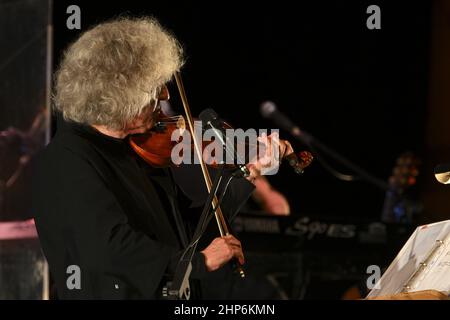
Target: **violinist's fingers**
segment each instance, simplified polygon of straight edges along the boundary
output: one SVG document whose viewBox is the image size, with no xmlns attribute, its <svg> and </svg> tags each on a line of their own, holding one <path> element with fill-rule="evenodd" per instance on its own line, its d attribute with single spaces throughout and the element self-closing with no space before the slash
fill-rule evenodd
<svg viewBox="0 0 450 320">
<path fill-rule="evenodd" d="M 284 141 L 286 140 L 280 140 L 278 133 L 273 133 L 266 138 L 268 139 L 261 139 L 264 143 L 265 151 L 263 156 L 260 160 L 262 166 L 265 167 L 273 166 L 274 162 L 279 162 L 281 158 L 283 158 L 289 151 L 293 152 L 292 146 Z"/>
<path fill-rule="evenodd" d="M 292 146 L 289 141 L 279 139 L 279 135 L 278 132 L 275 132 L 268 136 L 269 141 L 270 139 L 271 141 L 273 149 L 274 148 L 278 148 L 279 152 L 279 158 L 281 158 L 294 152 L 294 150 Z"/>
<path fill-rule="evenodd" d="M 272 132 L 268 137 L 273 138 L 279 138 L 279 133 L 275 131 L 276 132 Z"/>
<path fill-rule="evenodd" d="M 243 265 L 245 262 L 245 258 L 241 248 L 239 247 L 233 246 L 231 247 L 233 254 L 233 256 L 237 258 L 238 258 L 240 264 Z"/>
<path fill-rule="evenodd" d="M 279 139 L 279 135 L 278 133 L 274 133 L 272 138 L 273 140 L 273 148 L 277 148 L 278 152 L 277 156 L 278 154 L 277 160 L 278 160 L 284 157 L 284 156 L 293 152 L 293 149 L 289 142 L 287 140 L 283 140 Z"/>
<path fill-rule="evenodd" d="M 245 258 L 243 253 L 242 252 L 241 250 L 240 253 L 238 257 L 239 263 L 242 265 L 246 264 L 245 263 Z"/>
<path fill-rule="evenodd" d="M 283 140 L 286 146 L 286 148 L 284 154 L 282 154 L 282 157 L 294 153 L 294 150 L 291 144 L 288 140 Z"/>
<path fill-rule="evenodd" d="M 261 135 L 258 139 L 259 143 L 260 141 L 261 150 L 258 156 L 258 164 L 263 167 L 267 167 L 273 165 L 273 161 L 278 161 L 288 155 L 294 153 L 294 149 L 289 141 L 279 139 L 279 133 L 275 132 L 269 135 Z"/>
<path fill-rule="evenodd" d="M 266 134 L 264 132 L 262 135 L 257 137 L 257 141 L 258 141 L 265 145 L 267 142 L 268 138 Z"/>
<path fill-rule="evenodd" d="M 267 135 L 263 135 L 257 138 L 260 143 L 261 141 L 258 157 L 258 161 L 262 166 L 266 165 L 266 163 L 270 161 L 272 153 L 271 142 L 271 141 Z"/>
<path fill-rule="evenodd" d="M 244 264 L 245 260 L 242 249 L 241 242 L 232 235 L 227 235 L 223 237 L 222 237 L 226 242 L 228 246 L 232 253 L 232 257 L 233 256 L 239 259 L 240 264 Z"/>
<path fill-rule="evenodd" d="M 233 236 L 232 235 L 228 235 L 223 237 L 228 244 L 236 246 L 240 248 L 241 246 L 241 242 Z"/>
</svg>

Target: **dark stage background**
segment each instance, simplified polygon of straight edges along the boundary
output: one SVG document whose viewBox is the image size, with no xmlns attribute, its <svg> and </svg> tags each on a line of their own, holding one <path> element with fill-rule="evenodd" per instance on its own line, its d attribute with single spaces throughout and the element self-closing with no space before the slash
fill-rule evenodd
<svg viewBox="0 0 450 320">
<path fill-rule="evenodd" d="M 429 53 L 431 29 L 431 1 L 410 2 L 326 1 L 305 2 L 281 1 L 265 3 L 234 1 L 221 2 L 173 1 L 124 1 L 120 2 L 66 1 L 57 0 L 54 9 L 55 63 L 56 67 L 64 47 L 78 36 L 80 31 L 66 29 L 67 5 L 76 4 L 81 8 L 82 32 L 92 25 L 119 15 L 153 15 L 176 34 L 185 47 L 187 62 L 182 73 L 194 115 L 210 106 L 236 127 L 249 128 L 273 128 L 273 124 L 259 115 L 261 101 L 272 100 L 302 128 L 381 179 L 387 180 L 398 156 L 405 151 L 411 151 L 421 156 L 424 148 L 424 131 L 428 85 Z M 316 214 L 328 216 L 378 218 L 383 204 L 384 192 L 365 182 L 342 182 L 333 177 L 316 162 L 307 171 L 303 177 L 296 176 L 288 166 L 283 166 L 278 175 L 269 177 L 273 185 L 287 196 L 294 214 Z M 374 3 L 381 7 L 381 30 L 370 30 L 366 28 L 367 7 Z M 294 141 L 285 131 L 283 137 L 291 140 L 298 151 L 306 147 Z M 343 172 L 347 171 L 329 158 L 329 163 Z M 181 109 L 175 98 L 172 106 Z"/>
</svg>

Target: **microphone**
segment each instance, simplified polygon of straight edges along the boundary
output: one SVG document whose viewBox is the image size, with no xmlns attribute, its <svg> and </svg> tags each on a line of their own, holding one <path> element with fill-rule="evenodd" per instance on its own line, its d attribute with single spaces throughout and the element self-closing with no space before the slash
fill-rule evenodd
<svg viewBox="0 0 450 320">
<path fill-rule="evenodd" d="M 450 184 L 450 164 L 440 164 L 436 166 L 434 170 L 435 177 L 437 181 L 443 184 Z"/>
<path fill-rule="evenodd" d="M 213 131 L 215 136 L 225 148 L 230 145 L 224 140 L 223 124 L 225 123 L 219 118 L 219 116 L 213 109 L 209 108 L 202 111 L 199 115 L 200 120 L 203 122 L 203 126 Z M 233 175 L 237 177 L 249 177 L 250 173 L 249 169 L 243 164 L 237 164 L 238 169 Z M 232 148 L 233 156 L 234 160 L 238 159 L 235 148 Z"/>
<path fill-rule="evenodd" d="M 299 137 L 303 134 L 299 127 L 294 124 L 286 115 L 279 111 L 275 103 L 271 101 L 266 101 L 261 104 L 260 108 L 260 112 L 263 117 L 273 120 L 277 126 L 281 127 L 280 128 L 289 132 L 294 136 Z"/>
<path fill-rule="evenodd" d="M 289 119 L 286 115 L 279 111 L 275 103 L 271 101 L 266 101 L 261 104 L 260 109 L 261 115 L 266 118 L 270 119 L 281 128 L 289 132 L 294 137 L 306 145 L 313 150 L 315 154 L 319 154 L 317 150 L 320 150 L 345 166 L 361 178 L 383 190 L 389 189 L 385 181 L 378 178 L 346 158 L 342 155 L 325 144 L 306 131 L 302 130 Z M 334 169 L 322 160 L 319 160 L 327 171 L 339 179 L 345 181 L 351 181 L 355 179 L 355 176 L 342 173 Z"/>
</svg>

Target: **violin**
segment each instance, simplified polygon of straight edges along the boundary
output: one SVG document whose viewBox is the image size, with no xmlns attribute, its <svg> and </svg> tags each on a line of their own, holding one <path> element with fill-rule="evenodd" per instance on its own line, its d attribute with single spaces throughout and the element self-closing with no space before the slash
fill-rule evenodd
<svg viewBox="0 0 450 320">
<path fill-rule="evenodd" d="M 160 110 L 154 117 L 155 125 L 151 130 L 145 133 L 130 136 L 129 142 L 135 152 L 150 165 L 156 168 L 162 168 L 180 164 L 174 162 L 172 155 L 173 148 L 179 143 L 190 144 L 182 151 L 195 152 L 195 146 L 193 141 L 184 142 L 184 131 L 192 132 L 186 126 L 186 120 L 182 115 L 172 116 L 167 116 Z M 204 161 L 214 169 L 219 165 L 205 156 L 208 154 L 203 152 L 206 146 L 207 146 L 215 141 L 208 142 L 202 141 L 201 146 Z M 228 124 L 224 122 L 223 129 L 232 129 L 232 127 Z M 234 164 L 225 164 L 225 168 L 235 168 Z M 179 155 L 181 159 L 183 155 Z M 182 141 L 179 140 L 183 137 Z M 202 130 L 201 128 L 196 130 Z M 173 138 L 175 135 L 175 141 Z"/>
<path fill-rule="evenodd" d="M 165 115 L 160 111 L 157 115 L 156 124 L 152 130 L 144 134 L 131 136 L 129 142 L 134 151 L 151 166 L 160 168 L 174 165 L 172 158 L 172 151 L 178 142 L 172 140 L 172 135 L 175 130 L 189 130 L 190 133 L 195 133 L 194 122 L 190 109 L 181 76 L 177 71 L 175 78 L 185 113 L 185 117 L 181 116 L 170 117 Z M 208 193 L 211 193 L 212 183 L 210 175 L 203 157 L 203 142 L 198 140 L 195 134 L 191 134 L 192 138 L 191 147 L 195 152 L 199 161 Z M 230 234 L 229 224 L 227 222 L 219 205 L 218 199 L 215 195 L 212 202 L 212 206 L 220 234 L 222 237 Z M 296 154 L 292 154 L 286 157 L 290 165 L 300 173 L 312 162 L 312 156 L 309 152 L 305 151 L 299 154 L 300 161 Z M 245 278 L 245 273 L 241 264 L 235 258 L 234 262 L 240 277 Z M 232 127 L 225 123 L 226 128 Z"/>
<path fill-rule="evenodd" d="M 169 167 L 174 165 L 171 158 L 171 154 L 173 149 L 178 142 L 171 140 L 172 135 L 175 130 L 184 130 L 186 127 L 185 119 L 182 115 L 171 117 L 167 116 L 161 111 L 155 115 L 155 126 L 149 131 L 143 134 L 141 134 L 130 136 L 129 142 L 134 151 L 152 167 L 159 168 Z"/>
<path fill-rule="evenodd" d="M 135 152 L 151 166 L 157 168 L 169 167 L 178 164 L 173 162 L 172 155 L 172 149 L 179 143 L 181 139 L 173 140 L 175 130 L 179 131 L 176 136 L 181 137 L 184 130 L 191 132 L 186 126 L 186 120 L 182 115 L 170 116 L 165 115 L 160 109 L 154 116 L 155 125 L 152 129 L 143 134 L 134 135 L 130 137 L 129 142 Z M 303 151 L 297 154 L 295 152 L 283 157 L 294 169 L 295 173 L 302 174 L 305 168 L 310 165 L 313 160 L 312 154 L 307 151 Z M 219 164 L 206 158 L 207 154 L 202 152 L 203 158 L 207 164 L 215 168 Z M 222 122 L 222 129 L 234 129 L 231 125 L 226 122 Z M 210 142 L 201 141 L 201 147 L 202 151 Z M 195 151 L 195 145 L 191 140 L 189 151 Z M 236 168 L 235 164 L 224 164 L 226 168 Z M 246 147 L 251 144 L 246 143 Z"/>
</svg>

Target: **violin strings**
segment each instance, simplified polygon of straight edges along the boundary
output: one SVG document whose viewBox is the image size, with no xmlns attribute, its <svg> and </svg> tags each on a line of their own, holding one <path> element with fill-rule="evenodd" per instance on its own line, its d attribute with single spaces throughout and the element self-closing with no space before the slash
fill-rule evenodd
<svg viewBox="0 0 450 320">
<path fill-rule="evenodd" d="M 180 122 L 177 121 L 158 121 L 157 124 L 176 124 Z"/>
<path fill-rule="evenodd" d="M 173 116 L 164 118 L 165 119 L 179 119 L 183 117 L 180 116 Z"/>
</svg>

